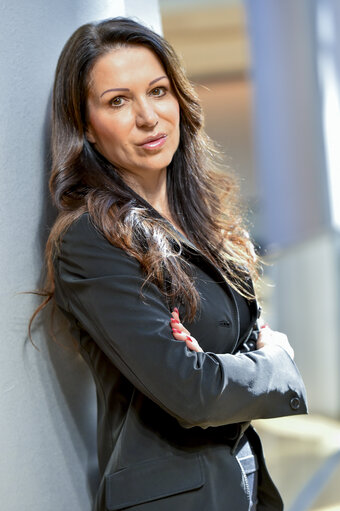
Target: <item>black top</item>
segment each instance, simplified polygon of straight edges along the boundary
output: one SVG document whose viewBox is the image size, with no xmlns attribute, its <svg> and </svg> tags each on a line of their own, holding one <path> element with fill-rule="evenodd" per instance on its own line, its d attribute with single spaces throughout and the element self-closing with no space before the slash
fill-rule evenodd
<svg viewBox="0 0 340 511">
<path fill-rule="evenodd" d="M 233 295 L 234 295 L 238 311 L 239 317 L 240 334 L 238 340 L 240 340 L 246 332 L 249 327 L 249 324 L 251 320 L 251 315 L 248 301 L 241 295 L 233 289 Z"/>
</svg>

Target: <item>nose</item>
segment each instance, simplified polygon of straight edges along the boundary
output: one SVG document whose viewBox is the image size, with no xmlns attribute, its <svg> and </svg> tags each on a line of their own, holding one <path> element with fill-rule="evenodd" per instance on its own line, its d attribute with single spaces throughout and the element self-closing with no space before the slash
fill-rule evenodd
<svg viewBox="0 0 340 511">
<path fill-rule="evenodd" d="M 158 122 L 158 116 L 153 104 L 150 103 L 147 98 L 145 98 L 139 102 L 136 108 L 136 124 L 138 128 L 145 127 L 154 127 Z"/>
</svg>

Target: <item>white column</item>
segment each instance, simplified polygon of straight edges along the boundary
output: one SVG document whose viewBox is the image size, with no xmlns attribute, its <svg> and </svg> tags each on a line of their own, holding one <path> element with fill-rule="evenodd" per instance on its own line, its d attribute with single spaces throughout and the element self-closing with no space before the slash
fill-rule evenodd
<svg viewBox="0 0 340 511">
<path fill-rule="evenodd" d="M 140 20 L 160 31 L 160 16 L 157 0 L 122 1 L 79 0 L 75 2 L 63 0 L 56 2 L 41 0 L 30 2 L 19 0 L 6 3 L 0 7 L 0 87 L 1 91 L 0 164 L 1 179 L 0 194 L 1 283 L 0 306 L 2 332 L 0 347 L 0 432 L 0 485 L 1 507 L 7 511 L 29 510 L 40 511 L 90 511 L 92 498 L 97 482 L 96 439 L 96 407 L 94 387 L 88 368 L 78 356 L 57 346 L 48 335 L 47 313 L 34 334 L 34 340 L 41 352 L 35 350 L 26 337 L 28 319 L 40 301 L 31 295 L 19 295 L 15 293 L 34 289 L 40 286 L 43 250 L 54 214 L 50 205 L 47 184 L 49 175 L 48 134 L 52 82 L 57 59 L 66 40 L 77 27 L 86 22 L 120 15 L 138 16 Z M 63 344 L 70 345 L 69 333 L 57 336 Z M 56 318 L 56 327 L 61 328 L 59 314 Z"/>
<path fill-rule="evenodd" d="M 340 232 L 340 146 L 339 142 L 340 124 L 340 50 L 339 46 L 340 42 L 339 30 L 340 14 L 340 5 L 338 1 L 334 0 L 318 0 L 315 5 L 317 50 L 316 56 L 317 60 L 318 82 L 320 93 L 320 99 L 322 126 L 324 137 L 325 157 L 327 172 L 327 182 L 329 193 L 330 217 L 332 227 Z"/>
</svg>

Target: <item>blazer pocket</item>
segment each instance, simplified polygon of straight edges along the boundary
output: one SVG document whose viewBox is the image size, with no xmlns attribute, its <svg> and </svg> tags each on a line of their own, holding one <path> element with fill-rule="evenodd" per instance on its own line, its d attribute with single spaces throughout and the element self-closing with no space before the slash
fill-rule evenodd
<svg viewBox="0 0 340 511">
<path fill-rule="evenodd" d="M 172 495 L 181 493 L 201 487 L 204 483 L 204 477 L 201 456 L 197 453 L 192 454 L 178 455 L 172 455 L 165 457 L 148 460 L 137 464 L 127 468 L 121 469 L 106 476 L 106 496 L 106 506 L 109 511 L 119 510 Z"/>
</svg>

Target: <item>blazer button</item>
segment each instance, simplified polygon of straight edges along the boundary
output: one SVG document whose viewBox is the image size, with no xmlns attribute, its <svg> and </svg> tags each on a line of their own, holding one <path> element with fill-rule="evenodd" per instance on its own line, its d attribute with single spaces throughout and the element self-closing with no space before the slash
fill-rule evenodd
<svg viewBox="0 0 340 511">
<path fill-rule="evenodd" d="M 300 399 L 297 397 L 292 397 L 290 401 L 290 405 L 293 410 L 298 410 L 300 407 Z"/>
<path fill-rule="evenodd" d="M 231 323 L 229 320 L 222 320 L 220 321 L 219 322 L 219 326 L 228 327 L 230 327 Z"/>
<path fill-rule="evenodd" d="M 250 342 L 249 340 L 247 344 L 248 346 L 250 351 L 252 351 L 256 349 L 256 342 L 252 340 L 250 340 Z"/>
</svg>

